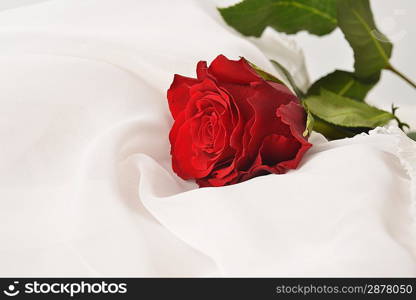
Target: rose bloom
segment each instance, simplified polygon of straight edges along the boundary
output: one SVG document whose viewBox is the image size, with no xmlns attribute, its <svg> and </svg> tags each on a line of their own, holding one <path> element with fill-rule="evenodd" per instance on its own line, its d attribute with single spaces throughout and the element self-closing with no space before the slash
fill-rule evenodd
<svg viewBox="0 0 416 300">
<path fill-rule="evenodd" d="M 306 113 L 297 97 L 284 85 L 262 79 L 243 57 L 237 61 L 227 59 L 224 55 L 219 55 L 208 68 L 206 61 L 200 61 L 197 65 L 197 79 L 176 75 L 167 93 L 170 111 L 175 121 L 169 135 L 171 145 L 172 167 L 175 173 L 183 179 L 195 179 L 200 187 L 229 185 L 247 180 L 254 177 L 271 173 L 281 174 L 296 168 L 305 152 L 312 146 L 303 135 L 306 122 Z"/>
</svg>

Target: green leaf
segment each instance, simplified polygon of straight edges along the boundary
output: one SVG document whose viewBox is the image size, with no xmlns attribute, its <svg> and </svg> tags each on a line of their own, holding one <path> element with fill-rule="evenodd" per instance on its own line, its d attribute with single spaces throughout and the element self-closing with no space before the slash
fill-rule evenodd
<svg viewBox="0 0 416 300">
<path fill-rule="evenodd" d="M 281 71 L 284 75 L 288 81 L 298 98 L 303 99 L 305 95 L 304 94 L 300 88 L 296 84 L 294 79 L 286 68 L 275 60 L 270 60 L 277 70 Z"/>
<path fill-rule="evenodd" d="M 363 79 L 377 77 L 379 72 L 383 69 L 389 66 L 389 60 L 392 50 L 392 45 L 387 38 L 378 30 L 374 21 L 370 5 L 368 0 L 338 0 L 337 5 L 338 25 L 343 32 L 354 52 L 355 63 L 354 66 L 356 76 Z"/>
<path fill-rule="evenodd" d="M 218 9 L 224 20 L 238 31 L 247 36 L 260 36 L 263 31 L 267 26 L 271 26 L 278 31 L 293 34 L 303 30 L 319 36 L 327 34 L 334 30 L 337 26 L 336 11 L 336 0 L 245 0 L 235 5 L 230 7 Z"/>
<path fill-rule="evenodd" d="M 351 127 L 358 128 L 356 127 L 374 128 L 378 126 L 382 126 L 386 124 L 391 120 L 395 119 L 395 116 L 391 113 L 371 106 L 363 102 L 359 102 L 345 97 L 340 96 L 332 92 L 323 89 L 320 95 L 314 95 L 309 97 L 304 100 L 312 114 L 327 122 L 338 126 L 347 127 Z"/>
<path fill-rule="evenodd" d="M 339 139 L 348 137 L 352 137 L 359 132 L 354 132 L 354 131 L 347 128 L 340 127 L 329 123 L 322 120 L 317 117 L 314 117 L 315 120 L 313 130 L 322 134 L 328 139 L 331 140 Z"/>
<path fill-rule="evenodd" d="M 337 94 L 337 95 L 347 97 L 359 101 L 363 101 L 368 92 L 372 89 L 376 82 L 365 82 L 357 78 L 353 73 L 345 71 L 337 70 L 321 78 L 317 81 L 310 87 L 308 91 L 308 95 L 319 95 L 322 88 L 328 90 Z"/>
<path fill-rule="evenodd" d="M 406 135 L 409 135 L 407 136 L 414 140 L 416 141 L 416 132 L 410 132 Z"/>
</svg>

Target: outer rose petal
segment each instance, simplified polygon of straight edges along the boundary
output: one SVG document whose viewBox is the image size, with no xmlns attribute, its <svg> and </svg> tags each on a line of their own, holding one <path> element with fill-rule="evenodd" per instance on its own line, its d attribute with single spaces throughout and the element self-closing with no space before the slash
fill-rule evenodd
<svg viewBox="0 0 416 300">
<path fill-rule="evenodd" d="M 220 55 L 213 60 L 208 69 L 208 72 L 220 82 L 228 82 L 236 84 L 247 84 L 251 82 L 260 81 L 264 81 L 254 70 L 247 62 L 243 57 L 239 61 L 227 59 L 224 55 Z"/>
<path fill-rule="evenodd" d="M 266 137 L 263 141 L 262 145 L 259 150 L 259 153 L 262 159 L 262 163 L 269 166 L 273 166 L 281 162 L 290 160 L 294 159 L 300 147 L 300 143 L 295 139 L 291 137 L 286 137 L 282 135 L 273 134 Z"/>
<path fill-rule="evenodd" d="M 167 96 L 169 105 L 169 108 L 174 119 L 176 119 L 178 116 L 185 108 L 190 96 L 189 91 L 191 87 L 199 82 L 197 79 L 190 78 L 175 74 L 174 79 L 170 87 L 167 92 Z"/>
<path fill-rule="evenodd" d="M 252 89 L 256 91 L 251 97 L 246 100 L 251 105 L 254 112 L 254 122 L 249 131 L 251 138 L 247 146 L 248 153 L 251 159 L 255 159 L 257 155 L 264 138 L 272 134 L 276 134 L 280 135 L 289 136 L 290 132 L 289 128 L 284 124 L 280 118 L 276 117 L 276 110 L 283 105 L 294 101 L 298 101 L 296 97 L 286 89 L 278 89 L 266 83 L 252 84 Z"/>
<path fill-rule="evenodd" d="M 198 178 L 197 182 L 200 187 L 215 186 L 223 186 L 229 184 L 236 183 L 239 175 L 239 173 L 236 168 L 236 164 L 234 159 L 234 161 L 232 161 L 230 165 L 221 169 L 213 171 L 208 177 L 199 179 Z"/>
<path fill-rule="evenodd" d="M 295 138 L 300 142 L 301 146 L 294 159 L 292 160 L 280 163 L 281 166 L 289 169 L 293 169 L 297 167 L 305 152 L 312 146 L 303 135 L 305 129 L 306 123 L 306 112 L 300 104 L 294 102 L 288 103 L 290 104 L 280 106 L 276 111 L 276 115 L 281 118 L 282 122 L 288 125 L 293 136 Z"/>
<path fill-rule="evenodd" d="M 268 81 L 266 81 L 269 85 L 273 87 L 274 90 L 284 96 L 280 101 L 284 100 L 283 101 L 282 104 L 286 104 L 293 101 L 295 102 L 299 102 L 299 99 L 294 95 L 290 89 L 282 84 L 274 82 Z"/>
<path fill-rule="evenodd" d="M 231 139 L 231 146 L 237 150 L 236 158 L 237 162 L 235 167 L 239 170 L 248 170 L 257 153 L 257 149 L 251 148 L 248 145 L 252 138 L 251 130 L 255 121 L 255 117 L 256 113 L 252 104 L 247 100 L 252 99 L 257 100 L 259 95 L 259 88 L 252 88 L 254 87 L 263 86 L 267 92 L 262 92 L 263 96 L 262 99 L 266 101 L 261 101 L 257 103 L 262 106 L 266 103 L 272 104 L 272 108 L 269 107 L 267 110 L 270 115 L 270 119 L 275 119 L 275 116 L 271 114 L 278 106 L 280 102 L 276 101 L 279 97 L 280 93 L 275 93 L 273 88 L 265 82 L 257 82 L 245 85 L 226 83 L 220 82 L 219 84 L 230 94 L 231 94 L 238 111 L 239 122 Z M 251 149 L 255 149 L 252 152 Z"/>
<path fill-rule="evenodd" d="M 291 102 L 286 105 L 280 106 L 276 111 L 276 116 L 281 118 L 282 122 L 288 125 L 291 131 L 292 135 L 298 139 L 301 143 L 309 144 L 306 139 L 303 135 L 306 125 L 306 117 L 307 119 L 306 113 L 303 107 L 299 103 L 295 102 Z"/>
<path fill-rule="evenodd" d="M 199 80 L 203 80 L 207 76 L 208 70 L 207 64 L 206 61 L 199 61 L 197 64 L 196 73 L 197 71 L 197 77 Z"/>
<path fill-rule="evenodd" d="M 179 130 L 185 121 L 185 113 L 183 112 L 178 115 L 177 118 L 174 123 L 169 134 L 169 139 L 172 146 L 171 149 L 171 155 L 173 150 L 173 145 L 175 145 Z"/>
</svg>

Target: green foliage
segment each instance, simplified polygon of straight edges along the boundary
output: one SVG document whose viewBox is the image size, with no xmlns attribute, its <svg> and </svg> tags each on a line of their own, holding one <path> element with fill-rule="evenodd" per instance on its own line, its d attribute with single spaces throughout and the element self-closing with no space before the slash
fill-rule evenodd
<svg viewBox="0 0 416 300">
<path fill-rule="evenodd" d="M 263 31 L 267 26 L 271 26 L 278 31 L 293 34 L 303 30 L 319 36 L 327 34 L 334 30 L 337 26 L 336 11 L 336 0 L 245 0 L 235 5 L 227 8 L 219 8 L 219 12 L 227 23 L 241 33 L 248 36 L 260 36 Z"/>
<path fill-rule="evenodd" d="M 305 99 L 305 102 L 312 114 L 329 123 L 337 126 L 359 128 L 359 127 L 372 128 L 385 125 L 396 117 L 392 113 L 376 108 L 365 103 L 356 101 L 336 94 L 332 92 L 322 89 L 320 95 L 313 95 Z"/>
<path fill-rule="evenodd" d="M 362 101 L 364 100 L 368 92 L 371 90 L 375 83 L 373 82 L 364 82 L 356 77 L 353 73 L 345 71 L 337 70 L 323 77 L 317 81 L 310 87 L 308 91 L 308 95 L 319 95 L 321 89 L 325 89 L 330 91 L 338 95 L 350 98 L 355 100 Z"/>
<path fill-rule="evenodd" d="M 370 5 L 368 0 L 338 0 L 337 7 L 338 25 L 343 32 L 354 52 L 355 63 L 354 64 L 356 76 L 363 79 L 378 77 L 381 70 L 389 66 L 389 61 L 392 51 L 392 46 L 387 37 L 382 34 L 377 28 L 374 21 Z"/>
</svg>

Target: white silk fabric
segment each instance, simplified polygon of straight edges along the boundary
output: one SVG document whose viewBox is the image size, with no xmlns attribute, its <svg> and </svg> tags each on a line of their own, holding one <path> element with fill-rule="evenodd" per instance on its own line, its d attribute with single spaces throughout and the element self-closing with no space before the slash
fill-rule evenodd
<svg viewBox="0 0 416 300">
<path fill-rule="evenodd" d="M 166 102 L 166 91 L 175 73 L 193 77 L 198 60 L 210 61 L 220 53 L 234 59 L 243 56 L 270 72 L 275 72 L 267 59 L 268 52 L 295 73 L 297 82 L 304 88 L 309 84 L 301 51 L 289 41 L 270 30 L 259 40 L 245 39 L 223 23 L 210 1 L 54 0 L 2 11 L 0 19 L 0 276 L 416 276 L 415 195 L 416 145 L 393 127 L 377 129 L 368 134 L 329 143 L 317 133 L 311 137 L 312 147 L 298 169 L 283 175 L 268 175 L 227 187 L 198 189 L 195 183 L 183 181 L 171 171 L 168 134 L 172 121 Z"/>
</svg>

